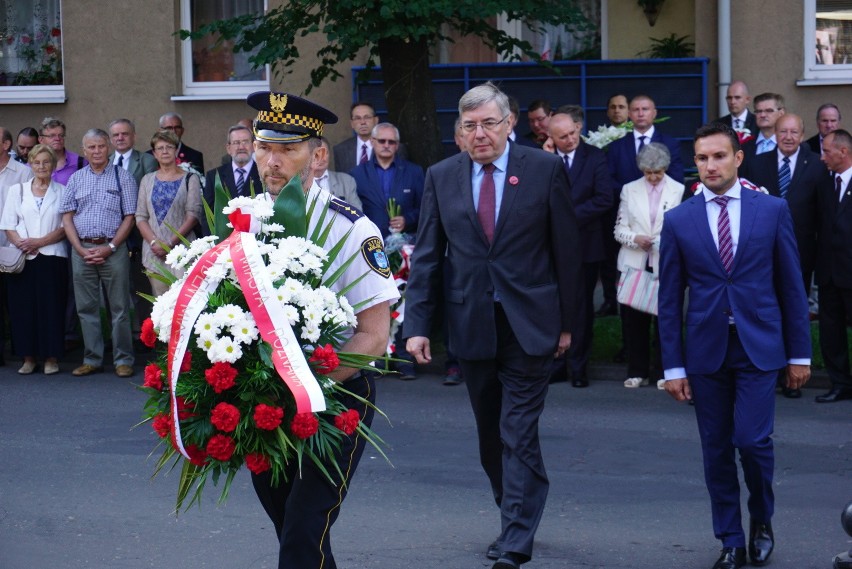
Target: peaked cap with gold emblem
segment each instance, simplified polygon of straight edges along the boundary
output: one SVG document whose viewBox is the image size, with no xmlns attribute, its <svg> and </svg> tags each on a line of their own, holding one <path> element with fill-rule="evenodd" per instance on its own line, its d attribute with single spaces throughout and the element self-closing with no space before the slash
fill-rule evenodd
<svg viewBox="0 0 852 569">
<path fill-rule="evenodd" d="M 253 123 L 254 136 L 260 141 L 276 143 L 291 143 L 300 142 L 312 137 L 322 136 L 324 124 L 335 124 L 339 120 L 335 114 L 321 106 L 291 94 L 268 91 L 261 91 L 250 94 L 247 98 L 248 105 L 259 111 Z"/>
</svg>

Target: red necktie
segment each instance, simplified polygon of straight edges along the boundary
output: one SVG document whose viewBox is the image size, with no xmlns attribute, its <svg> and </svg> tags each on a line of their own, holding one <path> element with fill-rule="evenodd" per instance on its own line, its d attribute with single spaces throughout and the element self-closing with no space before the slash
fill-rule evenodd
<svg viewBox="0 0 852 569">
<path fill-rule="evenodd" d="M 482 228 L 489 242 L 493 241 L 495 225 L 496 202 L 495 191 L 495 185 L 493 177 L 493 173 L 496 167 L 492 164 L 487 164 L 483 166 L 483 177 L 481 183 L 477 211 L 477 215 Z"/>
<path fill-rule="evenodd" d="M 726 272 L 730 273 L 733 260 L 733 251 L 729 217 L 726 206 L 730 198 L 726 196 L 721 196 L 713 199 L 721 208 L 717 224 L 718 233 L 719 253 L 721 260 Z"/>
<path fill-rule="evenodd" d="M 359 165 L 362 164 L 366 163 L 368 160 L 367 150 L 367 146 L 365 142 L 362 146 L 361 157 L 360 155 Z"/>
</svg>

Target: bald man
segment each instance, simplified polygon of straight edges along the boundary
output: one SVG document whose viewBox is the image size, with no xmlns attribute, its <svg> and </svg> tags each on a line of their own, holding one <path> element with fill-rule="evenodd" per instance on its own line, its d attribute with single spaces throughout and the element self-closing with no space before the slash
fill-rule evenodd
<svg viewBox="0 0 852 569">
<path fill-rule="evenodd" d="M 726 94 L 726 102 L 729 112 L 729 114 L 719 118 L 716 122 L 721 122 L 735 129 L 748 129 L 752 135 L 756 135 L 758 128 L 755 115 L 750 111 L 748 107 L 751 100 L 747 85 L 741 81 L 735 81 L 729 85 Z"/>
</svg>

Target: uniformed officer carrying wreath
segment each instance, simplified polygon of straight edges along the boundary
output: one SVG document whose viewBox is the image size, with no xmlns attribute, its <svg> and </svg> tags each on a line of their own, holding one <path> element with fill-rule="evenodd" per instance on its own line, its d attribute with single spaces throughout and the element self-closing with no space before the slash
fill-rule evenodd
<svg viewBox="0 0 852 569">
<path fill-rule="evenodd" d="M 309 221 L 308 234 L 312 232 L 324 214 L 323 227 L 332 220 L 331 232 L 324 246 L 328 250 L 345 238 L 343 250 L 329 269 L 330 274 L 355 253 L 357 258 L 331 288 L 338 292 L 357 282 L 344 296 L 356 310 L 357 323 L 340 351 L 380 356 L 385 353 L 389 331 L 389 303 L 398 297 L 381 243 L 380 233 L 376 226 L 354 208 L 329 194 L 311 180 L 311 161 L 322 159 L 329 150 L 319 142 L 324 124 L 337 122 L 337 117 L 326 109 L 293 95 L 270 92 L 258 92 L 248 96 L 247 103 L 259 112 L 253 124 L 255 158 L 265 191 L 273 201 L 292 178 L 300 176 L 308 205 L 316 202 Z M 279 569 L 336 569 L 328 535 L 365 446 L 363 437 L 346 438 L 336 458 L 340 472 L 345 473 L 346 479 L 334 484 L 309 461 L 302 462 L 300 473 L 294 461 L 286 480 L 274 487 L 268 471 L 251 477 L 261 503 L 273 522 L 280 542 Z M 376 396 L 372 378 L 353 369 L 340 366 L 329 375 L 334 379 L 344 383 L 347 390 L 373 402 Z M 351 398 L 345 406 L 358 410 L 367 426 L 372 419 L 372 409 Z"/>
</svg>

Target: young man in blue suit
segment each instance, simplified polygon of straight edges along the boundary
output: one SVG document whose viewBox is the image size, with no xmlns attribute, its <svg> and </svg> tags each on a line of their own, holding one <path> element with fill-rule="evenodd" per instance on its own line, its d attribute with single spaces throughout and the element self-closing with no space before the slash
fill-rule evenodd
<svg viewBox="0 0 852 569">
<path fill-rule="evenodd" d="M 661 240 L 659 319 L 666 390 L 678 401 L 694 399 L 704 461 L 705 478 L 711 500 L 714 532 L 724 548 L 713 569 L 736 569 L 746 564 L 746 542 L 741 519 L 739 486 L 735 455 L 738 449 L 749 496 L 750 531 L 748 553 L 753 565 L 765 565 L 775 545 L 771 522 L 774 509 L 773 480 L 774 458 L 772 437 L 775 405 L 774 390 L 779 369 L 787 367 L 788 388 L 798 389 L 809 379 L 811 350 L 807 300 L 804 291 L 792 219 L 786 201 L 742 188 L 736 174 L 743 157 L 735 131 L 717 122 L 700 128 L 695 135 L 695 160 L 704 191 L 665 214 Z M 686 343 L 682 339 L 684 294 L 688 286 L 689 302 L 685 317 Z"/>
</svg>

